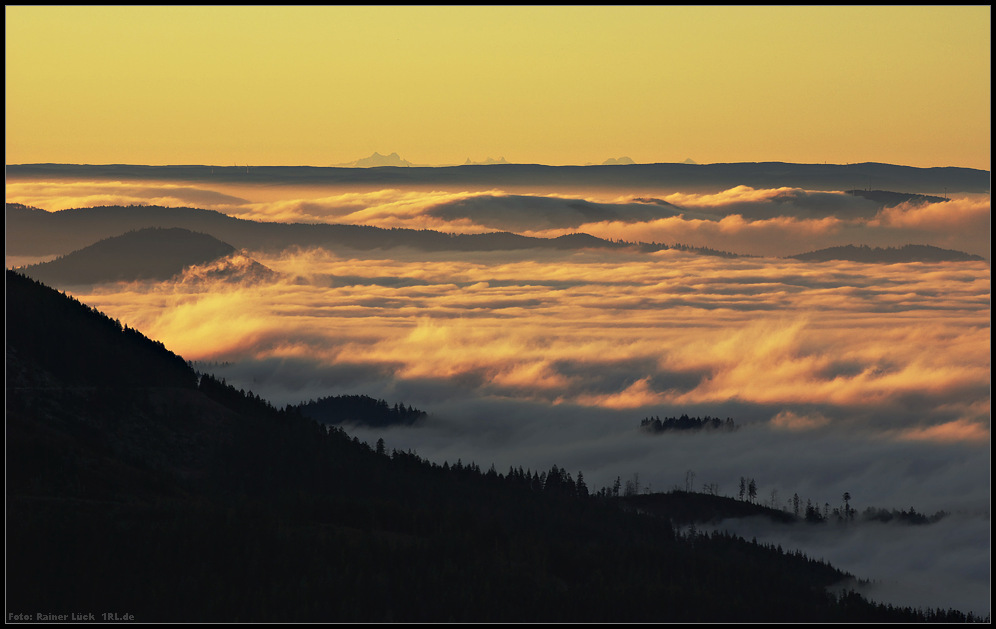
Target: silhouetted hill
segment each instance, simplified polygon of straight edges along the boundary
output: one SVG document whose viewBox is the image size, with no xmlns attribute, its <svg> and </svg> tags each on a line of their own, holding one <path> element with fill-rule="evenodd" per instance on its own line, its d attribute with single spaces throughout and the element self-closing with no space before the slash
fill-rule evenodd
<svg viewBox="0 0 996 629">
<path fill-rule="evenodd" d="M 878 606 L 853 593 L 833 594 L 825 589 L 847 576 L 827 564 L 724 534 L 678 535 L 666 520 L 620 509 L 618 501 L 589 493 L 581 480 L 554 466 L 544 474 L 511 469 L 504 475 L 472 463 L 434 464 L 408 453 L 370 448 L 341 430 L 325 426 L 200 373 L 162 346 L 79 302 L 18 273 L 6 271 L 6 602 L 8 615 L 24 615 L 117 612 L 139 622 L 610 622 L 783 621 L 806 622 L 966 620 L 963 614 Z"/>
<path fill-rule="evenodd" d="M 498 230 L 506 230 L 518 233 L 532 230 L 553 229 L 579 229 L 583 224 L 615 221 L 630 223 L 670 218 L 682 215 L 709 220 L 719 220 L 714 215 L 681 208 L 660 199 L 624 204 L 594 202 L 582 199 L 570 199 L 542 196 L 503 194 L 483 194 L 443 202 L 428 210 L 426 214 L 449 221 L 469 220 L 475 224 Z"/>
<path fill-rule="evenodd" d="M 385 400 L 379 400 L 363 395 L 342 395 L 322 398 L 297 405 L 292 409 L 298 411 L 304 416 L 324 424 L 336 425 L 345 424 L 360 424 L 377 427 L 384 427 L 396 425 L 410 425 L 426 416 L 425 412 L 400 403 L 390 406 Z"/>
<path fill-rule="evenodd" d="M 916 205 L 945 202 L 950 200 L 944 197 L 879 190 L 848 190 L 847 193 L 855 196 L 859 196 L 876 202 L 885 207 L 893 207 L 905 203 L 910 203 Z"/>
<path fill-rule="evenodd" d="M 112 206 L 64 210 L 56 213 L 16 204 L 7 204 L 5 213 L 6 229 L 6 252 L 10 255 L 35 255 L 64 254 L 81 249 L 101 240 L 118 236 L 126 232 L 154 228 L 178 228 L 209 235 L 230 245 L 234 243 L 222 235 L 233 231 L 231 226 L 240 224 L 237 220 L 215 211 L 190 208 L 169 208 L 158 206 Z M 235 248 L 243 248 L 240 244 L 235 244 Z"/>
<path fill-rule="evenodd" d="M 496 168 L 474 165 L 438 167 L 398 167 L 360 168 L 287 166 L 230 167 L 185 165 L 167 166 L 40 164 L 6 165 L 7 178 L 20 180 L 69 178 L 93 180 L 110 179 L 121 181 L 149 179 L 237 183 L 312 184 L 355 187 L 429 185 L 449 185 L 490 188 L 499 187 L 542 186 L 546 188 L 647 190 L 652 189 L 716 192 L 741 185 L 757 188 L 798 187 L 813 190 L 891 189 L 926 194 L 969 192 L 990 192 L 991 180 L 989 171 L 957 167 L 923 168 L 878 163 L 838 164 L 798 164 L 778 162 L 703 164 L 673 163 L 629 165 L 626 169 L 609 165 L 571 166 L 549 166 L 530 164 L 509 164 Z"/>
<path fill-rule="evenodd" d="M 891 247 L 885 248 L 849 245 L 834 247 L 795 255 L 788 257 L 804 261 L 814 261 L 818 262 L 836 260 L 842 260 L 869 263 L 887 263 L 962 261 L 985 261 L 982 257 L 955 250 L 944 249 L 926 245 L 915 245 L 911 244 L 896 248 Z"/>
<path fill-rule="evenodd" d="M 51 261 L 19 269 L 26 275 L 48 284 L 56 286 L 150 279 L 155 280 L 169 279 L 187 267 L 216 261 L 235 252 L 234 247 L 211 236 L 179 228 L 146 228 L 105 239 Z"/>
</svg>

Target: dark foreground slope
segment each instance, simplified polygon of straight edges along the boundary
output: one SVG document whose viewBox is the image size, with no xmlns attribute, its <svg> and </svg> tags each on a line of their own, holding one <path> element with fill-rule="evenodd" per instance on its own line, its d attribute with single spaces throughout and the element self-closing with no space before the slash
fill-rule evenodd
<svg viewBox="0 0 996 629">
<path fill-rule="evenodd" d="M 38 614 L 127 614 L 137 621 L 859 621 L 964 620 L 964 615 L 878 607 L 853 594 L 835 596 L 825 589 L 846 576 L 829 565 L 725 535 L 678 536 L 665 518 L 620 510 L 618 500 L 588 494 L 582 481 L 555 467 L 541 475 L 520 470 L 482 472 L 476 464 L 434 465 L 413 454 L 373 449 L 346 435 L 193 371 L 181 357 L 86 306 L 21 275 L 7 271 L 6 617 L 39 620 Z"/>
</svg>

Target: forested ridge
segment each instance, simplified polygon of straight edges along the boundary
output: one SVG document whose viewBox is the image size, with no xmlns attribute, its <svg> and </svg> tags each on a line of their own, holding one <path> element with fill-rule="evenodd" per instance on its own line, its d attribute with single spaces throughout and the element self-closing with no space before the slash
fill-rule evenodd
<svg viewBox="0 0 996 629">
<path fill-rule="evenodd" d="M 923 610 L 875 604 L 853 593 L 835 594 L 826 589 L 848 576 L 825 563 L 725 534 L 680 533 L 667 518 L 622 508 L 623 498 L 587 488 L 580 470 L 575 475 L 554 465 L 547 471 L 481 469 L 475 462 L 434 463 L 381 442 L 373 447 L 305 416 L 295 407 L 277 409 L 264 399 L 196 371 L 168 349 L 77 301 L 10 270 L 6 275 L 7 319 L 7 613 L 127 612 L 140 622 L 233 621 L 693 622 L 698 621 L 890 622 L 978 620 L 954 610 Z"/>
<path fill-rule="evenodd" d="M 383 228 L 370 225 L 263 222 L 232 217 L 216 211 L 187 207 L 167 207 L 151 205 L 103 206 L 69 209 L 52 212 L 9 202 L 5 207 L 9 245 L 7 253 L 19 255 L 43 255 L 81 250 L 103 240 L 117 238 L 123 230 L 138 231 L 166 226 L 187 230 L 222 241 L 224 245 L 240 249 L 274 251 L 295 247 L 318 247 L 366 250 L 382 248 L 407 247 L 424 251 L 495 251 L 555 249 L 565 251 L 589 248 L 620 249 L 634 248 L 647 253 L 672 249 L 706 255 L 739 258 L 738 254 L 682 244 L 647 243 L 605 239 L 582 233 L 573 233 L 551 238 L 528 236 L 506 231 L 467 234 L 443 232 L 429 229 Z"/>
<path fill-rule="evenodd" d="M 945 249 L 928 245 L 909 244 L 899 247 L 870 247 L 866 245 L 857 246 L 853 245 L 839 246 L 794 255 L 789 257 L 803 261 L 816 262 L 843 260 L 867 263 L 883 263 L 887 264 L 917 262 L 972 261 L 985 261 L 981 256 L 966 253 L 961 251 Z"/>
<path fill-rule="evenodd" d="M 293 406 L 304 416 L 324 424 L 335 424 L 353 423 L 379 427 L 398 425 L 411 425 L 428 415 L 423 411 L 398 402 L 392 406 L 387 401 L 363 395 L 335 395 L 321 398 Z"/>
</svg>

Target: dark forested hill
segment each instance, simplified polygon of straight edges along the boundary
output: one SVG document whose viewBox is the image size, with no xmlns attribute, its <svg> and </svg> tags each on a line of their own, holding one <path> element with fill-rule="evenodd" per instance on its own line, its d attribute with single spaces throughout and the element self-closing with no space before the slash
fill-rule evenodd
<svg viewBox="0 0 996 629">
<path fill-rule="evenodd" d="M 211 236 L 179 228 L 147 228 L 104 239 L 51 261 L 26 267 L 20 270 L 25 274 L 47 284 L 56 286 L 147 279 L 165 280 L 182 271 L 187 266 L 211 262 L 234 253 L 234 247 Z"/>
<path fill-rule="evenodd" d="M 379 400 L 363 395 L 339 395 L 326 397 L 300 404 L 295 407 L 302 415 L 324 424 L 337 425 L 354 423 L 377 427 L 385 427 L 395 425 L 410 425 L 426 416 L 425 412 L 399 402 L 391 406 L 384 400 Z"/>
<path fill-rule="evenodd" d="M 921 205 L 929 203 L 940 203 L 950 200 L 945 197 L 880 190 L 847 190 L 848 194 L 865 198 L 873 201 L 885 207 L 894 207 L 901 204 L 906 203 L 914 205 Z"/>
<path fill-rule="evenodd" d="M 198 373 L 168 349 L 75 300 L 15 272 L 6 271 L 6 616 L 38 621 L 40 614 L 113 613 L 141 622 L 321 622 L 531 622 L 861 621 L 966 620 L 960 613 L 877 606 L 852 593 L 836 595 L 825 589 L 847 576 L 827 564 L 724 534 L 681 535 L 671 528 L 664 503 L 650 516 L 619 508 L 620 501 L 587 489 L 582 479 L 554 466 L 547 472 L 481 470 L 475 463 L 432 464 L 414 454 L 369 447 L 336 428 L 327 428 L 291 409 L 278 410 L 257 396 Z"/>
<path fill-rule="evenodd" d="M 984 261 L 982 257 L 955 250 L 951 250 L 925 245 L 918 245 L 911 244 L 896 248 L 890 247 L 886 248 L 850 245 L 834 247 L 795 255 L 788 257 L 804 261 L 818 262 L 836 260 L 842 260 L 869 263 L 887 263 L 962 261 Z"/>
</svg>

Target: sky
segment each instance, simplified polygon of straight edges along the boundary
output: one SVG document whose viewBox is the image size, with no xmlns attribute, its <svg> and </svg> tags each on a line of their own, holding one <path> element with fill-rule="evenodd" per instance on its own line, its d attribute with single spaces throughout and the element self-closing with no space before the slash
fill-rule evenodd
<svg viewBox="0 0 996 629">
<path fill-rule="evenodd" d="M 333 165 L 391 151 L 416 164 L 441 165 L 503 157 L 514 163 L 585 164 L 626 156 L 639 163 L 773 161 L 809 163 L 883 162 L 914 166 L 991 167 L 991 6 L 612 7 L 598 6 L 334 7 L 6 6 L 6 163 Z"/>
</svg>

